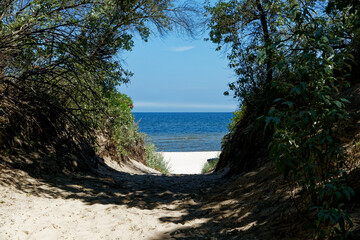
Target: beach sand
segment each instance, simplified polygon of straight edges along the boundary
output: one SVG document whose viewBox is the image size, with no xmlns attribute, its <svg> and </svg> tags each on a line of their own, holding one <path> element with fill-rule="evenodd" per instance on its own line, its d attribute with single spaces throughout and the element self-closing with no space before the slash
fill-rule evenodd
<svg viewBox="0 0 360 240">
<path fill-rule="evenodd" d="M 104 239 L 169 239 L 173 237 L 182 229 L 194 229 L 207 223 L 208 221 L 207 215 L 189 216 L 189 209 L 198 205 L 205 189 L 213 189 L 221 175 L 215 174 L 207 175 L 195 174 L 173 175 L 175 174 L 165 175 L 144 166 L 134 161 L 120 165 L 110 159 L 104 159 L 107 166 L 102 166 L 97 170 L 99 174 L 73 175 L 54 175 L 39 177 L 34 177 L 21 170 L 12 169 L 4 165 L 0 165 L 0 239 L 75 239 L 79 240 Z M 207 159 L 217 156 L 218 152 L 193 152 L 189 153 L 164 153 L 165 158 L 169 159 L 173 172 L 180 173 L 199 173 Z"/>
<path fill-rule="evenodd" d="M 165 160 L 169 163 L 170 167 L 170 172 L 174 174 L 200 174 L 203 167 L 207 160 L 212 158 L 216 158 L 220 155 L 220 151 L 209 151 L 207 152 L 162 152 L 162 156 L 163 155 Z"/>
<path fill-rule="evenodd" d="M 133 161 L 118 164 L 110 159 L 103 158 L 106 165 L 100 165 L 95 174 L 91 173 L 65 175 L 61 174 L 43 175 L 32 175 L 24 171 L 10 168 L 7 164 L 0 164 L 0 240 L 16 239 L 43 240 L 59 239 L 94 240 L 102 239 L 111 240 L 211 239 L 280 239 L 271 234 L 284 230 L 284 225 L 278 225 L 278 219 L 282 219 L 284 211 L 279 210 L 279 200 L 288 202 L 286 206 L 292 206 L 293 202 L 287 187 L 283 186 L 282 177 L 273 171 L 270 163 L 263 167 L 248 173 L 231 182 L 223 178 L 227 171 L 210 174 L 162 174 Z M 169 157 L 174 172 L 198 172 L 207 158 L 216 157 L 216 153 L 164 153 L 165 157 Z M 193 170 L 186 167 L 198 168 Z"/>
</svg>

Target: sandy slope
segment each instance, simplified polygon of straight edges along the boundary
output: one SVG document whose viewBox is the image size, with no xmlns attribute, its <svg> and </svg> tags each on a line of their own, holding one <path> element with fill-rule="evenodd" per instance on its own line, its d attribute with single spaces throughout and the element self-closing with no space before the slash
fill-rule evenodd
<svg viewBox="0 0 360 240">
<path fill-rule="evenodd" d="M 156 239 L 167 239 L 175 235 L 177 230 L 185 228 L 191 228 L 204 224 L 207 220 L 206 216 L 184 221 L 179 221 L 189 214 L 189 206 L 197 206 L 201 198 L 201 192 L 214 186 L 220 175 L 175 175 L 165 176 L 151 170 L 136 162 L 132 162 L 124 166 L 120 166 L 106 158 L 106 163 L 112 167 L 101 167 L 98 172 L 101 177 L 95 175 L 83 176 L 66 176 L 62 175 L 42 177 L 30 176 L 23 171 L 10 169 L 0 164 L 0 239 Z"/>
<path fill-rule="evenodd" d="M 74 239 L 78 240 L 117 239 L 148 239 L 235 239 L 240 240 L 259 239 L 312 239 L 311 235 L 301 234 L 308 225 L 294 207 L 293 191 L 272 168 L 270 163 L 233 179 L 224 179 L 221 174 L 200 175 L 192 174 L 163 175 L 147 168 L 137 162 L 133 162 L 120 166 L 109 159 L 105 159 L 106 165 L 99 168 L 97 174 L 79 175 L 32 176 L 23 171 L 11 169 L 0 162 L 0 240 L 33 239 Z M 360 229 L 359 217 L 355 217 L 354 224 Z"/>
</svg>

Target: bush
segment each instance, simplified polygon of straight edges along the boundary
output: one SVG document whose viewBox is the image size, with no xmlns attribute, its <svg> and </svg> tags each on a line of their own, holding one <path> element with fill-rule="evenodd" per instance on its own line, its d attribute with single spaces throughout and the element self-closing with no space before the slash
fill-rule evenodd
<svg viewBox="0 0 360 240">
<path fill-rule="evenodd" d="M 98 1 L 38 0 L 21 1 L 17 0 L 0 0 L 0 56 L 0 151 L 12 149 L 20 142 L 27 143 L 36 142 L 50 154 L 58 151 L 60 157 L 65 145 L 71 145 L 70 149 L 85 149 L 95 156 L 96 139 L 99 133 L 119 148 L 118 155 L 125 155 L 143 144 L 131 114 L 132 102 L 126 96 L 117 92 L 118 87 L 129 82 L 132 73 L 124 69 L 115 56 L 122 52 L 131 50 L 134 44 L 133 35 L 140 35 L 141 39 L 147 41 L 154 24 L 161 34 L 178 27 L 191 34 L 193 25 L 190 15 L 197 14 L 194 8 L 188 5 L 174 6 L 170 0 L 160 1 Z M 29 147 L 38 151 L 39 147 Z M 59 161 L 69 161 L 64 158 Z"/>
<path fill-rule="evenodd" d="M 164 158 L 162 154 L 157 152 L 157 150 L 156 146 L 152 143 L 147 141 L 146 143 L 145 141 L 145 146 L 146 164 L 147 166 L 158 171 L 159 171 L 164 174 L 168 174 L 169 172 L 169 168 L 170 168 L 169 164 Z"/>
<path fill-rule="evenodd" d="M 233 116 L 230 123 L 229 123 L 228 127 L 229 131 L 233 131 L 233 130 L 236 125 L 242 118 L 244 114 L 245 109 L 245 105 L 242 105 L 242 106 L 239 111 L 237 111 L 233 112 Z"/>
<path fill-rule="evenodd" d="M 214 158 L 216 159 L 211 159 L 211 161 L 207 161 L 204 165 L 202 169 L 201 173 L 207 173 L 213 170 L 213 168 L 214 170 L 219 160 L 219 158 Z"/>
<path fill-rule="evenodd" d="M 129 156 L 128 151 L 129 147 L 136 145 L 136 142 L 141 141 L 141 135 L 138 131 L 136 124 L 134 122 L 134 118 L 131 112 L 133 105 L 131 98 L 124 94 L 114 91 L 115 92 L 110 91 L 106 93 L 107 112 L 106 119 L 104 119 L 104 125 L 106 129 L 117 148 L 118 153 L 125 156 Z"/>
</svg>

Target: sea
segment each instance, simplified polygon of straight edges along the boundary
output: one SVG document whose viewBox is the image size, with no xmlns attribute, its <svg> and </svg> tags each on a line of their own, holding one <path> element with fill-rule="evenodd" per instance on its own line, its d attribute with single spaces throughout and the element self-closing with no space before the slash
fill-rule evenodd
<svg viewBox="0 0 360 240">
<path fill-rule="evenodd" d="M 223 113 L 215 112 L 164 112 L 134 112 L 135 120 L 138 124 L 141 132 L 146 133 L 151 141 L 156 145 L 158 151 L 167 152 L 180 152 L 203 151 L 220 151 L 222 138 L 228 133 L 228 125 L 234 113 L 228 112 Z"/>
</svg>

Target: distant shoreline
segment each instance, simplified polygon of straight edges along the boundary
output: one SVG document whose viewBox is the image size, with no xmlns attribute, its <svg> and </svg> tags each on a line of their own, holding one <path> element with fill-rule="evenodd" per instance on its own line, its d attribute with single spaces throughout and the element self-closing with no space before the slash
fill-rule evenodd
<svg viewBox="0 0 360 240">
<path fill-rule="evenodd" d="M 181 112 L 177 112 L 169 111 L 171 112 L 164 111 L 158 112 L 160 111 L 153 111 L 155 112 L 149 111 L 134 111 L 132 112 L 136 114 L 137 113 L 234 113 L 230 111 L 222 112 L 218 112 L 208 111 L 210 112 L 200 111 L 202 112 L 197 111 Z"/>
</svg>

